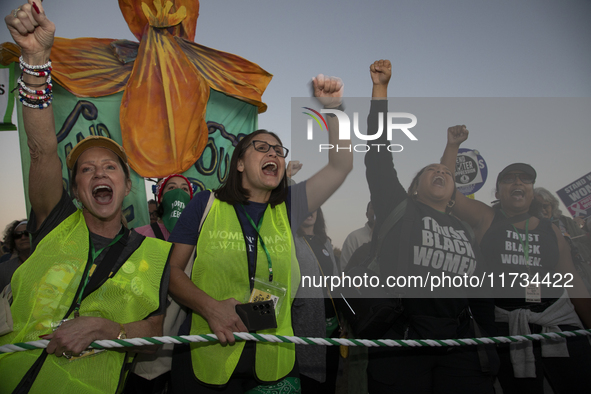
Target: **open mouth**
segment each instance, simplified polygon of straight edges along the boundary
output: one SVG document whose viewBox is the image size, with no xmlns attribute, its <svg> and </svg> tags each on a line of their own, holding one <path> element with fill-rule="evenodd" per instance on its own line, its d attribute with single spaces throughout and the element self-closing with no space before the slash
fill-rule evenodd
<svg viewBox="0 0 591 394">
<path fill-rule="evenodd" d="M 526 193 L 522 190 L 520 189 L 516 189 L 511 192 L 511 197 L 513 197 L 519 199 L 524 198 L 525 194 Z"/>
<path fill-rule="evenodd" d="M 442 187 L 445 186 L 445 182 L 444 178 L 440 176 L 436 176 L 432 181 L 433 185 L 442 186 Z"/>
<path fill-rule="evenodd" d="M 268 163 L 264 163 L 262 167 L 263 172 L 265 175 L 276 176 L 278 167 L 276 163 L 272 162 L 266 162 Z"/>
<path fill-rule="evenodd" d="M 102 204 L 106 204 L 110 202 L 112 200 L 113 194 L 112 188 L 106 185 L 99 185 L 94 188 L 92 193 L 94 198 L 98 203 Z"/>
</svg>

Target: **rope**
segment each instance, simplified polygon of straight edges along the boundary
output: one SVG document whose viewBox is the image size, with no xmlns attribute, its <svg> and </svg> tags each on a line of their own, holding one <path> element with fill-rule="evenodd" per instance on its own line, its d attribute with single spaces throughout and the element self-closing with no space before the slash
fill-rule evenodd
<svg viewBox="0 0 591 394">
<path fill-rule="evenodd" d="M 510 336 L 434 340 L 430 339 L 416 340 L 407 340 L 385 339 L 376 340 L 360 339 L 326 338 L 317 338 L 244 333 L 233 333 L 236 340 L 264 342 L 289 343 L 304 345 L 339 346 L 376 347 L 434 347 L 457 346 L 468 346 L 482 344 L 492 344 L 515 343 L 548 339 L 557 339 L 591 335 L 591 329 L 581 329 L 581 330 Z M 186 344 L 196 342 L 218 342 L 217 336 L 213 334 L 205 334 L 203 335 L 173 336 L 135 338 L 122 340 L 99 340 L 90 344 L 89 348 L 100 349 L 106 349 L 161 344 Z M 11 344 L 0 346 L 0 354 L 37 349 L 43 349 L 47 347 L 49 340 L 39 340 L 28 342 Z"/>
</svg>

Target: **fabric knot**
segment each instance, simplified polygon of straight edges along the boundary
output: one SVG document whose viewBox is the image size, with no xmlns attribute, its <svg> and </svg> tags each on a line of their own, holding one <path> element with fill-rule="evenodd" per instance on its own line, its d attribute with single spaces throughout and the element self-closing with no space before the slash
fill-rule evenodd
<svg viewBox="0 0 591 394">
<path fill-rule="evenodd" d="M 166 28 L 178 25 L 186 18 L 187 14 L 186 7 L 184 6 L 179 7 L 177 11 L 173 13 L 170 13 L 171 8 L 173 7 L 173 3 L 170 1 L 166 1 L 163 9 L 161 0 L 154 0 L 153 4 L 156 10 L 156 15 L 154 15 L 151 9 L 146 3 L 142 2 L 142 9 L 148 21 L 149 25 L 155 28 Z"/>
</svg>

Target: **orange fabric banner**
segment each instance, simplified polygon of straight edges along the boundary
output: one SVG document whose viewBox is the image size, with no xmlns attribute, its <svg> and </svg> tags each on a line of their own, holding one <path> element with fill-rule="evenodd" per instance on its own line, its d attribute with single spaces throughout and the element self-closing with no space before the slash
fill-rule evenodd
<svg viewBox="0 0 591 394">
<path fill-rule="evenodd" d="M 207 142 L 208 132 L 205 114 L 211 88 L 258 107 L 259 114 L 267 109 L 261 98 L 272 76 L 257 65 L 235 55 L 198 45 L 193 42 L 200 3 L 195 0 L 155 0 L 151 3 L 140 0 L 119 0 L 120 8 L 133 34 L 140 40 L 139 44 L 131 41 L 93 38 L 65 39 L 56 37 L 52 51 L 53 70 L 52 77 L 59 84 L 78 97 L 102 97 L 124 91 L 120 112 L 123 145 L 128 153 L 130 165 L 142 177 L 160 177 L 185 171 L 199 159 Z M 19 58 L 18 46 L 3 45 L 0 49 L 0 60 L 9 62 Z"/>
</svg>

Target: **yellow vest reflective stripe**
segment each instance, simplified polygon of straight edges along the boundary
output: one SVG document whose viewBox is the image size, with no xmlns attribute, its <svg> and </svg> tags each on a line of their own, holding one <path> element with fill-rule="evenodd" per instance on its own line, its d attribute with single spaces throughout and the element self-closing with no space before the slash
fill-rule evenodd
<svg viewBox="0 0 591 394">
<path fill-rule="evenodd" d="M 201 230 L 196 250 L 196 256 L 191 279 L 195 285 L 217 300 L 233 298 L 241 302 L 247 302 L 250 295 L 250 288 L 246 244 L 238 218 L 233 206 L 215 199 Z M 262 334 L 292 335 L 291 316 L 292 292 L 296 291 L 299 283 L 299 268 L 292 243 L 291 231 L 285 202 L 272 209 L 269 205 L 264 214 L 263 223 L 259 232 L 263 238 L 271 256 L 275 283 L 281 284 L 287 291 L 277 318 L 278 328 L 257 332 Z M 193 369 L 196 377 L 204 383 L 219 385 L 227 383 L 235 369 L 244 347 L 244 342 L 238 342 L 233 346 L 222 346 L 218 344 L 198 343 L 190 344 Z M 257 343 L 255 369 L 257 378 L 263 381 L 275 381 L 284 377 L 293 369 L 295 360 L 295 348 L 293 344 L 277 343 Z M 257 247 L 256 279 L 268 281 L 269 276 L 268 265 L 266 255 L 259 241 Z M 206 320 L 194 312 L 192 316 L 191 335 L 212 333 Z"/>
<path fill-rule="evenodd" d="M 11 343 L 38 340 L 40 335 L 52 333 L 52 322 L 59 322 L 67 312 L 79 287 L 89 254 L 89 234 L 81 211 L 77 211 L 68 217 L 43 239 L 30 257 L 15 273 L 11 282 L 13 290 L 14 301 L 11 307 L 14 323 L 14 331 L 0 338 L 0 345 Z M 98 316 L 124 324 L 144 319 L 159 307 L 159 293 L 160 283 L 171 245 L 155 239 L 147 238 L 114 275 L 81 302 L 80 316 Z M 69 393 L 115 393 L 121 377 L 125 354 L 113 351 L 105 351 L 91 357 L 70 361 L 52 355 L 48 356 L 31 389 L 31 393 L 54 391 Z M 43 349 L 0 355 L 0 370 L 2 374 L 0 393 L 10 393 L 39 356 Z"/>
</svg>

